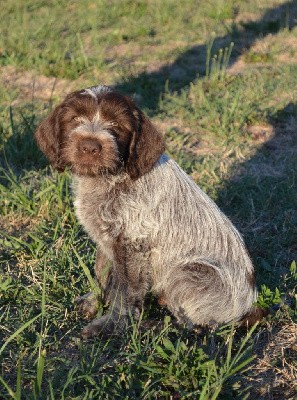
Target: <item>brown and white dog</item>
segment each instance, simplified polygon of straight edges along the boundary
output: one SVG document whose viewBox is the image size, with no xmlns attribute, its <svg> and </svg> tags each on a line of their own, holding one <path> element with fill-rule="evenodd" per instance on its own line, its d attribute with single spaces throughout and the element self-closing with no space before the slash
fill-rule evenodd
<svg viewBox="0 0 297 400">
<path fill-rule="evenodd" d="M 73 174 L 76 215 L 97 246 L 96 275 L 104 290 L 108 291 L 109 307 L 107 314 L 92 321 L 82 332 L 83 337 L 91 337 L 99 333 L 106 334 L 123 329 L 129 321 L 129 314 L 138 317 L 146 294 L 151 291 L 164 302 L 180 323 L 185 323 L 189 326 L 222 323 L 242 320 L 245 316 L 251 321 L 262 315 L 253 305 L 257 296 L 253 267 L 240 234 L 215 204 L 174 161 L 164 154 L 164 142 L 161 135 L 145 115 L 139 110 L 131 99 L 118 93 L 106 86 L 96 86 L 69 94 L 37 128 L 36 137 L 39 146 L 54 167 L 61 171 L 68 167 Z M 79 306 L 82 311 L 95 317 L 94 296 L 87 295 L 80 298 Z M 102 278 L 102 271 L 107 259 L 112 261 L 112 269 L 107 279 Z"/>
</svg>

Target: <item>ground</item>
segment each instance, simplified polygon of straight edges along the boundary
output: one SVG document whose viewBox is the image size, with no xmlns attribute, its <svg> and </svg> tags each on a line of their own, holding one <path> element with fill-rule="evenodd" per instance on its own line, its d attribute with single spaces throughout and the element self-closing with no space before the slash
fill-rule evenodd
<svg viewBox="0 0 297 400">
<path fill-rule="evenodd" d="M 0 261 L 3 272 L 0 282 L 0 398 L 42 398 L 89 399 L 93 398 L 228 399 L 233 398 L 294 399 L 297 391 L 297 315 L 296 304 L 297 214 L 296 178 L 297 162 L 297 6 L 295 1 L 268 0 L 179 2 L 163 1 L 62 2 L 24 1 L 9 0 L 3 7 L 3 17 L 0 23 L 0 84 L 1 92 L 0 115 Z M 76 296 L 88 291 L 93 282 L 88 272 L 94 263 L 95 249 L 74 217 L 69 175 L 53 172 L 35 145 L 33 133 L 38 122 L 70 91 L 101 83 L 109 84 L 134 97 L 164 135 L 168 152 L 219 205 L 242 233 L 255 266 L 260 295 L 258 303 L 270 309 L 268 317 L 250 332 L 243 332 L 231 326 L 212 331 L 204 329 L 188 332 L 177 326 L 165 308 L 161 308 L 153 298 L 148 299 L 142 322 L 134 324 L 122 339 L 82 341 L 79 336 L 84 323 L 73 304 Z"/>
</svg>

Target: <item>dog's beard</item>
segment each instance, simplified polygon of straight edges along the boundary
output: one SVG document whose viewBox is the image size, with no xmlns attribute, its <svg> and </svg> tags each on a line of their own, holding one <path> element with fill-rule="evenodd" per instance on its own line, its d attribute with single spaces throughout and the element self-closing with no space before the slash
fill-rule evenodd
<svg viewBox="0 0 297 400">
<path fill-rule="evenodd" d="M 81 176 L 105 176 L 118 174 L 123 168 L 123 160 L 118 150 L 118 147 L 114 138 L 111 134 L 83 134 L 75 132 L 68 140 L 63 147 L 62 156 L 64 162 L 72 173 Z M 79 149 L 79 141 L 87 138 L 90 138 L 97 141 L 100 145 L 101 149 L 99 153 L 95 155 L 89 154 L 83 154 Z"/>
<path fill-rule="evenodd" d="M 123 168 L 121 163 L 118 164 L 111 168 L 112 167 L 106 167 L 99 165 L 94 165 L 84 164 L 74 163 L 70 165 L 69 166 L 69 170 L 74 174 L 79 176 L 96 177 L 96 176 L 107 177 L 110 175 L 115 175 L 119 174 L 122 170 Z"/>
</svg>

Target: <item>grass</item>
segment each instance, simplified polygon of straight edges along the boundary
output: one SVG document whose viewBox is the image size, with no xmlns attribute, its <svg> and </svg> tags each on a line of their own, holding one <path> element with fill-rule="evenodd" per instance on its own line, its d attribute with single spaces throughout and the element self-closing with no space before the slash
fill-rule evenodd
<svg viewBox="0 0 297 400">
<path fill-rule="evenodd" d="M 296 341 L 297 305 L 296 301 L 297 217 L 296 182 L 297 160 L 296 130 L 297 120 L 297 52 L 296 3 L 268 0 L 180 2 L 165 1 L 57 2 L 8 0 L 2 7 L 0 26 L 0 67 L 3 73 L 0 79 L 0 267 L 0 397 L 4 399 L 234 399 L 291 399 L 295 396 L 297 374 Z M 239 331 L 233 326 L 223 326 L 214 331 L 199 329 L 189 332 L 177 326 L 166 310 L 158 306 L 153 298 L 148 298 L 141 322 L 133 322 L 123 337 L 107 340 L 82 341 L 78 335 L 85 323 L 76 312 L 74 298 L 92 287 L 92 266 L 95 260 L 95 248 L 74 217 L 69 174 L 52 171 L 35 145 L 33 134 L 36 125 L 63 96 L 62 81 L 65 88 L 80 88 L 99 83 L 107 83 L 134 97 L 164 133 L 168 152 L 222 208 L 243 234 L 257 271 L 257 282 L 260 289 L 259 304 L 273 309 L 265 321 L 248 332 Z M 57 78 L 55 87 L 45 76 Z"/>
</svg>

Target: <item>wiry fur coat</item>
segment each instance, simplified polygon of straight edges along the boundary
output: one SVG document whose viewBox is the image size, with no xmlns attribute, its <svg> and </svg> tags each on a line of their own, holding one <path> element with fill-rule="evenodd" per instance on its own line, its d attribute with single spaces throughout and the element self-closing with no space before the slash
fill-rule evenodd
<svg viewBox="0 0 297 400">
<path fill-rule="evenodd" d="M 216 205 L 172 159 L 165 155 L 163 139 L 157 130 L 129 98 L 122 96 L 106 86 L 97 86 L 69 95 L 37 129 L 36 136 L 38 144 L 54 166 L 60 170 L 68 167 L 72 172 L 76 214 L 80 222 L 98 247 L 96 274 L 109 299 L 109 310 L 105 316 L 93 320 L 83 331 L 83 336 L 88 337 L 121 329 L 128 324 L 130 314 L 137 318 L 142 307 L 145 295 L 150 291 L 160 298 L 179 321 L 190 326 L 238 321 L 247 316 L 251 318 L 259 313 L 253 305 L 257 296 L 253 267 L 241 236 L 229 220 Z M 88 295 L 80 299 L 81 308 L 93 314 L 93 304 Z M 106 260 L 112 260 L 112 268 L 107 278 L 102 276 Z"/>
</svg>

